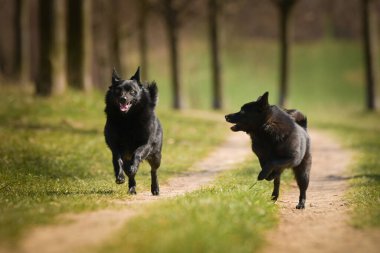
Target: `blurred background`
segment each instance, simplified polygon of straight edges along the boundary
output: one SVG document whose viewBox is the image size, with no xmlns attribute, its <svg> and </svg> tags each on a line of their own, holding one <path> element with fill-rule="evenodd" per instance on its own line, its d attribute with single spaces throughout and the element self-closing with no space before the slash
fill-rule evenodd
<svg viewBox="0 0 380 253">
<path fill-rule="evenodd" d="M 348 170 L 353 186 L 349 193 L 350 203 L 354 203 L 353 224 L 360 227 L 379 227 L 380 157 L 380 116 L 376 108 L 380 103 L 379 79 L 380 61 L 379 42 L 380 17 L 380 0 L 63 0 L 0 0 L 0 246 L 5 241 L 13 247 L 18 240 L 34 226 L 52 223 L 59 214 L 86 211 L 109 207 L 111 200 L 124 200 L 129 198 L 124 188 L 114 183 L 110 153 L 104 142 L 104 95 L 111 83 L 111 74 L 114 67 L 123 79 L 130 78 L 140 65 L 143 81 L 157 81 L 159 92 L 157 112 L 164 129 L 163 159 L 160 180 L 164 184 L 169 178 L 191 169 L 193 164 L 204 157 L 224 140 L 231 131 L 222 114 L 239 110 L 242 105 L 269 91 L 269 102 L 290 108 L 297 108 L 308 116 L 308 127 L 327 131 L 339 137 L 344 146 L 355 151 L 355 160 Z M 221 184 L 221 190 L 201 193 L 207 199 L 195 195 L 193 209 L 179 205 L 169 206 L 167 215 L 159 208 L 158 216 L 173 219 L 173 213 L 185 213 L 182 221 L 166 230 L 156 229 L 144 220 L 137 228 L 147 229 L 145 233 L 132 233 L 141 239 L 135 242 L 148 246 L 156 247 L 155 241 L 173 246 L 192 245 L 199 246 L 210 245 L 213 251 L 230 252 L 245 246 L 248 253 L 256 248 L 258 235 L 256 229 L 270 228 L 276 221 L 273 207 L 267 200 L 269 188 L 257 195 L 253 195 L 244 188 L 252 183 L 259 165 L 250 161 L 244 167 L 244 172 L 237 172 L 231 182 Z M 138 173 L 139 192 L 150 190 L 149 169 L 145 163 Z M 220 221 L 227 221 L 223 225 L 231 225 L 229 229 L 220 229 Z M 205 239 L 205 243 L 193 243 L 193 237 Z M 132 249 L 124 240 L 127 236 L 122 236 L 122 246 Z M 194 228 L 189 233 L 183 219 Z M 178 240 L 178 236 L 185 238 L 188 244 Z M 226 230 L 231 232 L 232 237 L 225 237 Z M 225 206 L 233 207 L 227 214 Z M 216 226 L 208 226 L 211 219 Z M 213 198 L 220 202 L 208 202 Z M 146 252 L 158 251 L 147 248 Z M 172 252 L 163 247 L 163 252 Z"/>
<path fill-rule="evenodd" d="M 237 108 L 243 103 L 255 99 L 266 90 L 270 91 L 270 101 L 275 104 L 303 107 L 307 110 L 310 104 L 314 109 L 331 104 L 343 104 L 374 110 L 376 100 L 376 73 L 379 69 L 378 36 L 380 20 L 375 18 L 380 12 L 380 3 L 376 0 L 197 0 L 190 1 L 181 0 L 0 0 L 0 77 L 1 85 L 29 87 L 35 94 L 43 96 L 62 94 L 69 89 L 104 92 L 110 84 L 111 71 L 114 66 L 122 77 L 128 78 L 141 66 L 143 80 L 156 80 L 159 86 L 161 107 L 208 109 Z"/>
</svg>

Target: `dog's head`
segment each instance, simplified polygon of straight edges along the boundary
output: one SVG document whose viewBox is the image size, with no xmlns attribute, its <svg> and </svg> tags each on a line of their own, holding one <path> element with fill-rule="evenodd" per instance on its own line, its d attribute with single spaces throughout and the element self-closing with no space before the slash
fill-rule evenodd
<svg viewBox="0 0 380 253">
<path fill-rule="evenodd" d="M 268 110 L 270 106 L 268 102 L 268 92 L 266 92 L 261 96 L 257 100 L 243 105 L 239 112 L 226 115 L 225 118 L 227 122 L 235 124 L 231 128 L 232 131 L 242 131 L 249 132 L 255 130 L 263 124 L 264 124 L 268 114 Z"/>
<path fill-rule="evenodd" d="M 139 102 L 142 96 L 143 91 L 143 87 L 140 82 L 140 69 L 138 68 L 136 72 L 130 79 L 126 80 L 122 80 L 118 75 L 115 69 L 113 70 L 112 77 L 112 84 L 109 88 L 107 95 L 109 99 L 110 103 L 113 103 L 113 105 L 118 107 L 122 113 L 126 113 L 135 105 Z"/>
</svg>

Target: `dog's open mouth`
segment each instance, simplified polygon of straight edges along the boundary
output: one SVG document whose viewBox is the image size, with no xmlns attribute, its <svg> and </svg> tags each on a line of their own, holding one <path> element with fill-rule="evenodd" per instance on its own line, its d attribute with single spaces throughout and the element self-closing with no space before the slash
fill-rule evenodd
<svg viewBox="0 0 380 253">
<path fill-rule="evenodd" d="M 120 109 L 122 112 L 126 112 L 131 108 L 132 104 L 132 102 L 127 102 L 123 103 L 119 103 Z"/>
<path fill-rule="evenodd" d="M 239 131 L 240 128 L 238 124 L 234 124 L 236 125 L 233 125 L 230 129 L 233 131 Z"/>
</svg>

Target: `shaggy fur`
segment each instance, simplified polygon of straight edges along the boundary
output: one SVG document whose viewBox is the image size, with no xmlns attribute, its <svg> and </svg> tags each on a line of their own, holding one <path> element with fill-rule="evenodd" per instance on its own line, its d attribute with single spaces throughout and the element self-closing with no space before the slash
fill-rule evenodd
<svg viewBox="0 0 380 253">
<path fill-rule="evenodd" d="M 239 112 L 225 116 L 227 121 L 236 124 L 230 128 L 233 131 L 243 131 L 250 135 L 252 142 L 252 150 L 258 157 L 262 169 L 258 176 L 258 180 L 274 180 L 274 189 L 272 195 L 272 200 L 277 200 L 279 194 L 280 180 L 281 174 L 285 168 L 292 168 L 300 190 L 299 204 L 295 208 L 300 209 L 305 208 L 306 196 L 306 191 L 308 187 L 311 164 L 310 141 L 307 131 L 307 119 L 302 113 L 296 110 L 283 110 L 278 107 L 268 103 L 268 91 L 255 101 L 245 104 Z"/>
<path fill-rule="evenodd" d="M 162 141 L 163 135 L 161 125 L 154 111 L 158 98 L 158 90 L 155 82 L 145 85 L 140 82 L 139 68 L 136 73 L 128 80 L 122 80 L 114 70 L 112 76 L 112 84 L 107 92 L 105 100 L 106 105 L 105 109 L 106 117 L 106 122 L 104 132 L 106 142 L 112 153 L 112 161 L 117 184 L 121 184 L 125 182 L 124 172 L 128 177 L 129 189 L 129 194 L 136 194 L 136 183 L 135 178 L 139 165 L 143 160 L 147 160 L 151 167 L 151 191 L 153 195 L 159 195 L 159 186 L 157 178 L 157 170 L 160 166 L 161 160 Z"/>
</svg>

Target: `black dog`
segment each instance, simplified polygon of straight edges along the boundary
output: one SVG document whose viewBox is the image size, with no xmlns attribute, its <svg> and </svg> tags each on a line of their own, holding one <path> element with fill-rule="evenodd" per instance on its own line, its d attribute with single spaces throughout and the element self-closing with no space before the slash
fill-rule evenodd
<svg viewBox="0 0 380 253">
<path fill-rule="evenodd" d="M 292 168 L 300 190 L 299 204 L 295 208 L 300 209 L 305 208 L 306 192 L 309 182 L 309 177 L 311 166 L 310 140 L 306 131 L 307 125 L 307 119 L 302 113 L 296 110 L 283 110 L 278 107 L 268 103 L 268 91 L 260 97 L 256 101 L 245 104 L 239 112 L 224 116 L 228 122 L 237 124 L 231 127 L 231 131 L 243 131 L 250 135 L 252 142 L 252 150 L 258 157 L 262 170 L 258 176 L 258 180 L 270 180 L 274 179 L 274 189 L 272 195 L 272 200 L 277 200 L 279 195 L 280 179 L 281 174 L 285 168 Z"/>
<path fill-rule="evenodd" d="M 107 117 L 104 132 L 106 142 L 112 153 L 112 160 L 117 184 L 121 184 L 125 182 L 124 171 L 129 180 L 129 194 L 136 194 L 136 186 L 135 175 L 138 169 L 140 162 L 147 160 L 151 167 L 151 191 L 153 195 L 159 195 L 159 186 L 157 178 L 157 170 L 160 166 L 161 160 L 162 141 L 163 135 L 161 125 L 155 114 L 154 109 L 157 103 L 158 95 L 158 90 L 155 82 L 145 85 L 140 82 L 139 67 L 136 73 L 128 80 L 122 80 L 114 70 L 112 74 L 112 85 L 110 86 L 105 99 L 106 106 L 105 111 Z"/>
</svg>

